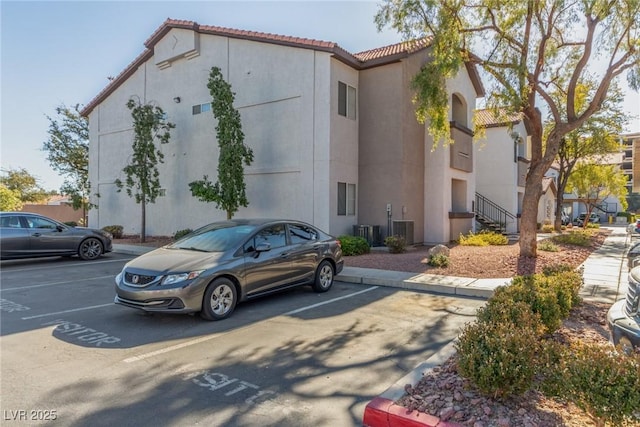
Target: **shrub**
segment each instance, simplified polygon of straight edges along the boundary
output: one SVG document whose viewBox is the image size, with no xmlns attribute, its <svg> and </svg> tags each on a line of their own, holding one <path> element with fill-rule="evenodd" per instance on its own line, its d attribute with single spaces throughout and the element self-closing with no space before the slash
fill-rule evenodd
<svg viewBox="0 0 640 427">
<path fill-rule="evenodd" d="M 544 233 L 552 233 L 555 229 L 553 225 L 551 224 L 544 224 L 540 229 L 541 232 Z"/>
<path fill-rule="evenodd" d="M 504 245 L 508 244 L 508 240 L 506 236 L 492 231 L 484 230 L 477 233 L 469 232 L 467 236 L 460 234 L 459 241 L 458 239 L 459 244 L 466 246 L 477 246 L 500 245 Z"/>
<path fill-rule="evenodd" d="M 538 245 L 538 249 L 549 252 L 558 252 L 560 248 L 551 241 L 547 240 L 542 240 Z"/>
<path fill-rule="evenodd" d="M 72 227 L 76 227 L 78 225 L 77 222 L 73 221 L 67 221 L 63 223 L 66 225 Z"/>
<path fill-rule="evenodd" d="M 570 401 L 600 421 L 601 426 L 606 422 L 616 426 L 638 421 L 638 407 L 640 407 L 640 355 L 625 356 L 613 353 L 610 348 L 593 345 L 574 344 L 571 348 L 556 347 L 554 351 L 547 354 L 560 354 L 545 364 L 542 378 L 541 389 L 546 394 Z"/>
<path fill-rule="evenodd" d="M 448 267 L 450 263 L 450 261 L 449 257 L 443 254 L 434 254 L 436 255 L 431 255 L 429 258 L 428 264 L 435 267 Z"/>
<path fill-rule="evenodd" d="M 368 243 L 366 239 L 359 236 L 342 235 L 337 238 L 341 244 L 343 255 L 347 256 L 351 256 L 365 254 L 370 252 L 370 248 Z"/>
<path fill-rule="evenodd" d="M 175 240 L 177 240 L 185 236 L 193 231 L 193 230 L 188 228 L 186 229 L 179 230 L 174 233 L 173 238 Z"/>
<path fill-rule="evenodd" d="M 388 248 L 389 252 L 395 254 L 404 253 L 406 250 L 406 242 L 404 236 L 395 235 L 393 236 L 389 236 L 384 239 L 384 243 Z"/>
<path fill-rule="evenodd" d="M 536 370 L 536 355 L 541 347 L 537 331 L 532 327 L 524 324 L 519 327 L 515 327 L 509 322 L 492 323 L 488 322 L 477 322 L 465 326 L 455 346 L 458 354 L 458 370 L 461 375 L 471 380 L 480 391 L 486 394 L 500 397 L 523 393 L 531 388 Z"/>
<path fill-rule="evenodd" d="M 598 229 L 600 228 L 600 224 L 598 223 L 594 223 L 588 222 L 586 226 L 587 229 Z"/>
<path fill-rule="evenodd" d="M 511 285 L 503 287 L 497 289 L 492 298 L 497 301 L 494 303 L 507 304 L 511 301 L 516 302 L 524 302 L 531 308 L 532 312 L 538 314 L 547 332 L 552 333 L 560 327 L 562 319 L 562 314 L 555 291 L 545 286 L 542 286 L 540 282 L 540 275 L 533 275 L 529 276 L 517 276 L 513 278 Z"/>
<path fill-rule="evenodd" d="M 123 234 L 123 226 L 119 225 L 110 225 L 102 228 L 102 230 L 108 232 L 112 235 L 114 239 L 118 239 L 122 238 Z"/>
<path fill-rule="evenodd" d="M 515 329 L 525 325 L 532 327 L 537 334 L 541 336 L 544 331 L 544 326 L 541 321 L 540 315 L 532 311 L 530 305 L 521 301 L 506 300 L 490 299 L 485 306 L 477 310 L 476 314 L 478 322 L 484 322 L 492 324 L 499 323 L 506 323 L 511 324 Z"/>
<path fill-rule="evenodd" d="M 543 267 L 543 275 L 548 276 L 555 275 L 561 273 L 572 271 L 574 271 L 573 267 L 569 265 L 565 264 L 554 264 L 547 266 Z"/>
<path fill-rule="evenodd" d="M 566 244 L 585 247 L 590 245 L 592 240 L 592 232 L 585 230 L 575 230 L 565 234 L 556 235 L 551 238 L 553 242 L 560 244 Z"/>
</svg>

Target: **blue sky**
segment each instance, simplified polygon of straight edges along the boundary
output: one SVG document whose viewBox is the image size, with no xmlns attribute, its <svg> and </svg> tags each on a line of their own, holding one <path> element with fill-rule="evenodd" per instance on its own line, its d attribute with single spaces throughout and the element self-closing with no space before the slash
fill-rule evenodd
<svg viewBox="0 0 640 427">
<path fill-rule="evenodd" d="M 202 24 L 273 33 L 335 42 L 348 51 L 354 53 L 398 42 L 402 38 L 390 30 L 379 33 L 373 21 L 377 8 L 376 1 L 223 2 L 219 1 L 123 1 L 0 1 L 1 54 L 0 118 L 1 138 L 0 164 L 3 169 L 25 168 L 39 179 L 43 188 L 58 190 L 63 180 L 51 169 L 41 148 L 47 137 L 48 122 L 45 115 L 54 116 L 57 105 L 86 104 L 107 85 L 109 76 L 116 76 L 144 50 L 144 42 L 167 18 L 191 20 Z M 629 112 L 639 116 L 640 94 L 628 90 L 624 108 Z M 640 132 L 640 119 L 636 119 L 629 127 L 629 131 Z"/>
</svg>

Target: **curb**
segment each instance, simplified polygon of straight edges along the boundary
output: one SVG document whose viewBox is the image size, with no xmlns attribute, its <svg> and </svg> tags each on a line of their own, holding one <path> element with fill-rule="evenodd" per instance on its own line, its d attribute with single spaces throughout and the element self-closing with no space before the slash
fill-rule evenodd
<svg viewBox="0 0 640 427">
<path fill-rule="evenodd" d="M 405 395 L 405 385 L 409 384 L 414 385 L 418 383 L 426 372 L 442 364 L 456 352 L 453 340 L 430 357 L 424 362 L 420 364 L 381 394 L 370 401 L 365 408 L 363 419 L 363 426 L 370 427 L 463 427 L 460 424 L 442 420 L 438 417 L 412 410 L 394 403 Z"/>
</svg>

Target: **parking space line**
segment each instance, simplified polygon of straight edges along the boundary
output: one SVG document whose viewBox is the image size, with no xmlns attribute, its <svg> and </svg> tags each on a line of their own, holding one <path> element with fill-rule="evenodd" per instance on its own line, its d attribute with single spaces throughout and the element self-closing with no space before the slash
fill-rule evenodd
<svg viewBox="0 0 640 427">
<path fill-rule="evenodd" d="M 89 262 L 85 261 L 71 264 L 50 265 L 39 267 L 3 270 L 7 273 L 27 271 L 33 271 L 46 269 L 59 268 L 63 268 L 75 266 L 87 266 L 104 263 L 121 262 L 125 262 L 129 261 L 134 258 L 123 258 L 119 259 L 96 261 Z"/>
<path fill-rule="evenodd" d="M 203 337 L 185 342 L 161 349 L 131 357 L 123 360 L 124 363 L 130 363 L 142 360 L 198 344 L 226 335 L 232 332 L 234 332 L 254 326 L 250 324 L 243 327 L 225 332 Z M 331 303 L 337 301 L 353 297 L 363 293 L 371 291 L 379 288 L 379 286 L 374 286 L 366 289 L 319 303 L 311 305 L 282 314 L 283 315 L 289 315 L 312 309 L 313 308 Z"/>
<path fill-rule="evenodd" d="M 283 315 L 292 315 L 321 306 L 335 302 L 341 300 L 353 297 L 379 288 L 379 286 L 375 286 L 350 294 L 335 298 L 308 306 L 304 307 L 285 313 Z"/>
<path fill-rule="evenodd" d="M 52 313 L 49 313 L 31 316 L 20 318 L 23 320 L 28 320 L 38 318 L 46 317 L 55 315 L 81 311 L 110 306 L 111 306 L 115 305 L 112 303 L 108 303 L 110 304 L 105 304 L 86 307 L 61 311 Z"/>
<path fill-rule="evenodd" d="M 43 284 L 26 286 L 13 288 L 1 289 L 0 288 L 0 292 L 6 291 L 10 291 L 30 289 L 51 286 L 63 284 L 74 283 L 81 281 L 99 280 L 107 278 L 114 278 L 116 275 L 108 275 L 106 276 L 100 276 L 92 278 L 84 278 L 75 280 L 58 282 L 47 283 Z"/>
</svg>

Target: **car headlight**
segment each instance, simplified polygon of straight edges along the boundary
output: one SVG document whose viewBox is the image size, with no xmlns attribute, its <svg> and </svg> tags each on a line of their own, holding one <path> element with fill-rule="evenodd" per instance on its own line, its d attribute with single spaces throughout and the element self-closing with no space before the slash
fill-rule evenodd
<svg viewBox="0 0 640 427">
<path fill-rule="evenodd" d="M 106 231 L 102 230 L 101 230 L 103 237 L 104 235 L 107 239 L 112 240 L 113 238 L 112 234 Z"/>
<path fill-rule="evenodd" d="M 162 282 L 163 285 L 175 284 L 187 280 L 191 280 L 196 278 L 205 270 L 198 270 L 194 271 L 185 273 L 173 274 L 167 275 Z"/>
</svg>

